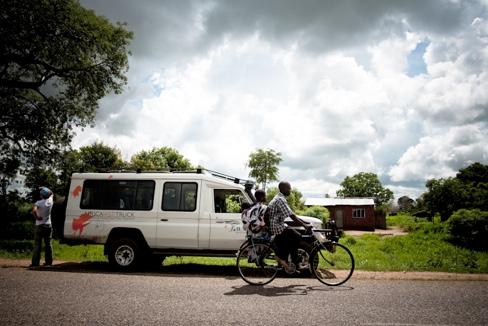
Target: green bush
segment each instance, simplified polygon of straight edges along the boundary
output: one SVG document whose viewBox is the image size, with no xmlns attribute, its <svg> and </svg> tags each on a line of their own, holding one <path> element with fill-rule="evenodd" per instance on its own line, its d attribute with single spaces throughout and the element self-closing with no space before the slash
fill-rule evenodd
<svg viewBox="0 0 488 326">
<path fill-rule="evenodd" d="M 300 215 L 308 216 L 317 218 L 323 221 L 324 224 L 326 224 L 330 217 L 330 214 L 327 208 L 320 206 L 311 206 L 302 211 L 296 212 Z"/>
<path fill-rule="evenodd" d="M 33 239 L 34 235 L 34 221 L 33 219 L 30 221 L 19 221 L 7 223 L 4 227 L 0 229 L 0 239 L 16 239 L 20 240 L 27 239 Z"/>
<path fill-rule="evenodd" d="M 477 209 L 461 209 L 457 211 L 447 220 L 446 225 L 451 241 L 456 244 L 473 249 L 484 250 L 488 250 L 488 212 Z"/>
<path fill-rule="evenodd" d="M 33 241 L 31 240 L 0 240 L 0 250 L 2 251 L 14 253 L 29 253 L 29 255 L 32 250 L 33 246 Z"/>
<path fill-rule="evenodd" d="M 0 210 L 2 217 L 2 226 L 0 229 L 0 239 L 33 239 L 34 219 L 31 214 L 32 204 L 23 198 L 16 192 L 10 192 L 7 194 L 0 195 Z"/>
<path fill-rule="evenodd" d="M 32 216 L 30 212 L 32 208 L 32 204 L 26 200 L 19 196 L 18 192 L 11 192 L 5 195 L 0 195 L 0 209 L 2 216 L 3 222 L 18 221 L 22 221 L 31 220 Z"/>
<path fill-rule="evenodd" d="M 391 227 L 396 226 L 407 232 L 411 232 L 415 231 L 419 229 L 428 222 L 424 219 L 421 219 L 414 217 L 409 214 L 405 213 L 399 213 L 394 216 L 387 216 L 387 226 Z"/>
</svg>

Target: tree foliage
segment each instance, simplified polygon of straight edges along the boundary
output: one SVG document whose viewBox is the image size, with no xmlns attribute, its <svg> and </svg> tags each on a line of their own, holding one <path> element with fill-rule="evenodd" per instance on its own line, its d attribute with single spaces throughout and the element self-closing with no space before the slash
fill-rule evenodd
<svg viewBox="0 0 488 326">
<path fill-rule="evenodd" d="M 28 197 L 34 200 L 38 194 L 38 188 L 41 186 L 47 186 L 56 194 L 64 197 L 67 193 L 71 176 L 74 172 L 105 172 L 124 168 L 125 164 L 119 150 L 102 143 L 96 142 L 88 146 L 84 146 L 77 150 L 70 150 L 64 153 L 63 159 L 55 165 L 40 165 L 28 170 L 26 177 L 26 186 L 30 188 L 31 192 Z"/>
<path fill-rule="evenodd" d="M 266 192 L 266 187 L 269 182 L 278 180 L 278 164 L 282 161 L 280 152 L 277 152 L 271 149 L 258 149 L 257 151 L 253 152 L 249 155 L 249 159 L 246 165 L 251 168 L 249 176 L 255 178 L 257 183 L 262 184 L 262 189 Z"/>
<path fill-rule="evenodd" d="M 376 205 L 381 205 L 386 204 L 393 199 L 393 192 L 389 189 L 383 187 L 381 183 L 376 174 L 372 173 L 361 172 L 351 177 L 347 176 L 340 185 L 341 185 L 341 189 L 337 191 L 337 196 L 350 197 L 370 197 L 374 199 Z"/>
<path fill-rule="evenodd" d="M 462 246 L 467 246 L 465 247 L 481 250 L 488 250 L 488 211 L 482 211 L 478 209 L 469 210 L 467 209 L 460 209 L 450 216 L 446 223 L 447 228 L 451 241 Z"/>
<path fill-rule="evenodd" d="M 460 170 L 456 177 L 427 180 L 426 186 L 428 190 L 423 196 L 425 205 L 432 214 L 439 213 L 442 221 L 445 221 L 456 211 L 463 208 L 475 208 L 488 211 L 488 166 L 480 163 L 474 163 L 467 167 Z"/>
<path fill-rule="evenodd" d="M 132 156 L 130 163 L 130 167 L 134 169 L 151 170 L 164 170 L 183 171 L 193 169 L 193 167 L 189 160 L 187 159 L 176 150 L 170 147 L 162 147 L 160 148 L 154 148 L 149 151 L 142 151 Z"/>
<path fill-rule="evenodd" d="M 18 0 L 2 1 L 0 5 L 2 9 L 0 16 L 0 133 L 2 140 L 0 147 L 0 173 L 6 176 L 14 175 L 19 166 L 37 166 L 40 162 L 47 164 L 58 161 L 62 152 L 70 143 L 74 127 L 83 127 L 93 122 L 98 105 L 98 100 L 112 92 L 120 93 L 126 82 L 125 72 L 128 68 L 128 45 L 133 35 L 121 24 L 114 25 L 105 18 L 97 15 L 91 10 L 85 9 L 75 0 L 34 0 L 28 1 Z"/>
<path fill-rule="evenodd" d="M 302 212 L 301 210 L 299 213 L 300 215 L 309 216 L 317 218 L 321 220 L 324 224 L 325 225 L 328 221 L 330 218 L 330 213 L 328 209 L 322 206 L 313 206 L 305 208 Z"/>
<path fill-rule="evenodd" d="M 407 212 L 412 210 L 415 206 L 415 201 L 409 197 L 407 196 L 403 196 L 399 198 L 398 198 L 397 202 L 399 211 Z"/>
<path fill-rule="evenodd" d="M 461 182 L 470 184 L 477 185 L 488 182 L 488 165 L 484 165 L 478 162 L 476 162 L 463 169 L 460 169 L 456 176 Z"/>
<path fill-rule="evenodd" d="M 287 198 L 287 201 L 289 206 L 292 210 L 294 212 L 300 211 L 304 209 L 303 196 L 301 192 L 295 189 L 292 189 L 290 194 Z M 270 202 L 276 195 L 279 191 L 277 187 L 272 187 L 268 189 L 266 196 L 268 202 Z"/>
<path fill-rule="evenodd" d="M 34 167 L 33 169 L 29 170 L 26 176 L 25 182 L 25 186 L 30 189 L 30 192 L 26 195 L 30 202 L 36 201 L 40 199 L 39 194 L 39 187 L 45 186 L 51 189 L 55 194 L 59 194 L 64 192 L 63 186 L 61 181 L 56 173 L 52 168 L 46 167 Z"/>
<path fill-rule="evenodd" d="M 454 178 L 447 178 L 443 179 L 434 179 L 427 181 L 426 186 L 428 190 L 424 197 L 426 206 L 431 213 L 439 213 L 442 221 L 446 221 L 451 215 L 455 211 L 465 206 L 466 199 L 466 192 L 461 182 Z"/>
<path fill-rule="evenodd" d="M 102 143 L 95 142 L 91 145 L 82 147 L 78 150 L 67 154 L 71 156 L 70 160 L 74 163 L 73 168 L 73 172 L 107 172 L 110 170 L 114 170 L 123 169 L 125 165 L 120 150 L 114 147 L 111 147 Z"/>
</svg>

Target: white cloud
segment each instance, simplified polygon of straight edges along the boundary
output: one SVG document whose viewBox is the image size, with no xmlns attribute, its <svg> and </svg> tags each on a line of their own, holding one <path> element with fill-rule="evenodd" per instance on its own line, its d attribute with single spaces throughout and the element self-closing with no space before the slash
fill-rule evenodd
<svg viewBox="0 0 488 326">
<path fill-rule="evenodd" d="M 248 172 L 245 166 L 249 153 L 258 148 L 272 148 L 284 154 L 279 176 L 304 193 L 313 195 L 334 194 L 343 178 L 359 172 L 376 172 L 398 195 L 416 195 L 427 178 L 453 175 L 457 169 L 475 161 L 488 162 L 488 150 L 485 144 L 488 116 L 488 74 L 487 17 L 476 4 L 449 2 L 434 3 L 421 1 L 395 2 L 372 1 L 366 8 L 358 2 L 279 2 L 213 2 L 204 3 L 188 1 L 178 4 L 171 2 L 122 2 L 107 14 L 113 20 L 126 20 L 136 30 L 128 90 L 121 96 L 108 97 L 102 101 L 95 128 L 80 133 L 74 140 L 75 148 L 99 139 L 121 149 L 126 159 L 143 149 L 162 146 L 173 146 L 194 163 L 244 178 Z M 427 40 L 428 44 L 424 58 L 428 74 L 408 77 L 407 57 L 417 44 Z M 108 6 L 97 2 L 91 6 Z"/>
<path fill-rule="evenodd" d="M 377 74 L 385 76 L 403 74 L 407 71 L 407 58 L 409 53 L 414 50 L 417 44 L 421 41 L 421 37 L 416 34 L 407 32 L 406 37 L 398 38 L 392 38 L 384 40 L 377 45 L 369 48 L 369 51 L 372 55 L 372 67 Z"/>
<path fill-rule="evenodd" d="M 488 133 L 482 125 L 478 124 L 450 128 L 447 132 L 442 134 L 423 137 L 418 144 L 408 149 L 389 173 L 393 181 L 422 180 L 454 176 L 459 169 L 476 162 L 488 162 L 488 144 L 485 139 L 488 139 Z"/>
</svg>

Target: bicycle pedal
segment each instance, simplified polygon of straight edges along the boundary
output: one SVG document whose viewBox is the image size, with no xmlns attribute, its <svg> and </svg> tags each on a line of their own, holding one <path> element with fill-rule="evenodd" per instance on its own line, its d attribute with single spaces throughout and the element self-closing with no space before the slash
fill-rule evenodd
<svg viewBox="0 0 488 326">
<path fill-rule="evenodd" d="M 293 263 L 288 263 L 288 266 L 284 267 L 285 272 L 288 274 L 295 274 L 293 273 L 297 272 L 296 265 Z"/>
</svg>

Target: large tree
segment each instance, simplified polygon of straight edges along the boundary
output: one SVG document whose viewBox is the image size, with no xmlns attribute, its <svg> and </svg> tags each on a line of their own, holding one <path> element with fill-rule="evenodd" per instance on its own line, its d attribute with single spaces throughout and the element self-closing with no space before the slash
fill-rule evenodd
<svg viewBox="0 0 488 326">
<path fill-rule="evenodd" d="M 299 211 L 304 209 L 304 203 L 303 196 L 301 192 L 295 189 L 292 189 L 290 195 L 286 198 L 289 206 L 296 214 L 298 210 Z M 268 203 L 274 198 L 279 191 L 278 187 L 273 187 L 269 188 L 266 194 L 266 198 Z"/>
<path fill-rule="evenodd" d="M 439 179 L 431 179 L 426 182 L 427 191 L 424 196 L 425 204 L 427 208 L 432 214 L 439 213 L 442 221 L 446 221 L 452 214 L 452 213 L 461 208 L 465 207 L 467 198 L 467 193 L 465 188 L 459 180 L 455 178 L 444 178 Z"/>
<path fill-rule="evenodd" d="M 381 205 L 386 204 L 393 199 L 393 192 L 389 189 L 383 187 L 377 175 L 373 173 L 361 172 L 351 177 L 347 176 L 340 185 L 341 185 L 341 189 L 337 191 L 337 196 L 350 197 L 372 197 L 374 200 L 376 205 Z"/>
<path fill-rule="evenodd" d="M 271 149 L 258 149 L 257 151 L 253 152 L 249 155 L 249 159 L 246 165 L 251 168 L 249 176 L 255 178 L 257 183 L 261 183 L 264 191 L 266 191 L 266 187 L 269 182 L 278 180 L 278 164 L 282 161 L 280 152 L 277 152 Z"/>
<path fill-rule="evenodd" d="M 488 165 L 486 165 L 476 162 L 467 167 L 460 169 L 456 176 L 457 179 L 464 183 L 471 183 L 477 185 L 484 183 L 488 183 Z"/>
<path fill-rule="evenodd" d="M 40 166 L 34 167 L 27 172 L 26 179 L 26 186 L 32 190 L 30 197 L 37 193 L 38 186 L 47 186 L 53 190 L 56 194 L 63 196 L 67 194 L 71 175 L 76 172 L 107 172 L 111 170 L 119 170 L 124 168 L 126 164 L 122 159 L 121 153 L 117 148 L 111 147 L 102 143 L 96 142 L 90 145 L 81 147 L 77 150 L 70 150 L 65 153 L 62 160 L 53 166 Z"/>
<path fill-rule="evenodd" d="M 403 196 L 399 198 L 398 198 L 397 202 L 399 211 L 410 211 L 415 205 L 415 201 L 409 197 L 407 196 Z"/>
<path fill-rule="evenodd" d="M 189 160 L 187 159 L 176 150 L 170 147 L 162 147 L 160 148 L 154 148 L 148 152 L 144 150 L 132 156 L 130 163 L 130 167 L 134 169 L 151 170 L 162 170 L 183 171 L 193 169 L 193 167 Z"/>
<path fill-rule="evenodd" d="M 426 207 L 432 214 L 439 213 L 443 221 L 447 220 L 455 211 L 462 208 L 488 210 L 488 166 L 477 162 L 459 170 L 455 177 L 428 180 L 426 184 L 428 191 L 423 195 Z"/>
<path fill-rule="evenodd" d="M 111 147 L 100 142 L 96 142 L 91 145 L 82 147 L 77 151 L 72 151 L 78 172 L 106 172 L 113 170 L 123 169 L 125 166 L 120 150 L 114 147 Z"/>
<path fill-rule="evenodd" d="M 99 100 L 111 92 L 120 93 L 126 83 L 125 74 L 128 68 L 128 46 L 133 34 L 121 23 L 113 24 L 106 19 L 83 7 L 75 0 L 0 0 L 0 113 L 0 172 L 4 177 L 13 175 L 21 164 L 26 167 L 38 167 L 43 164 L 48 165 L 60 158 L 62 152 L 70 143 L 74 127 L 82 127 L 93 123 Z"/>
</svg>

